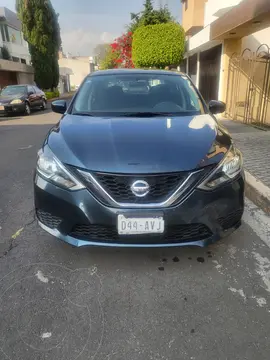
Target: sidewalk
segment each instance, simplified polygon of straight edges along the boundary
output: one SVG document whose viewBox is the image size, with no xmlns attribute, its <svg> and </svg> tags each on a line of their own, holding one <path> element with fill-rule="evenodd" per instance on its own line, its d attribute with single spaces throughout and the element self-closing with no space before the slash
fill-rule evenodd
<svg viewBox="0 0 270 360">
<path fill-rule="evenodd" d="M 48 100 L 49 104 L 50 103 L 56 100 L 62 100 L 71 99 L 75 93 L 73 90 L 72 92 L 66 93 L 61 94 L 58 98 L 53 98 Z"/>
<path fill-rule="evenodd" d="M 68 99 L 73 97 L 75 93 L 75 91 L 72 91 L 68 93 L 64 93 L 59 96 L 59 99 Z"/>
<path fill-rule="evenodd" d="M 229 120 L 219 120 L 228 130 L 232 136 L 237 147 L 242 151 L 244 160 L 244 166 L 247 171 L 247 196 L 258 205 L 260 205 L 266 212 L 270 214 L 270 135 L 270 131 L 263 131 L 235 121 Z"/>
</svg>

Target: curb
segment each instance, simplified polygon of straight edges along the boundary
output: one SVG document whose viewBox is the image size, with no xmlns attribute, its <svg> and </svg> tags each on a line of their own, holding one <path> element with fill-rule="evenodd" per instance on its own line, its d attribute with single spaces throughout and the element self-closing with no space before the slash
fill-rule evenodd
<svg viewBox="0 0 270 360">
<path fill-rule="evenodd" d="M 270 215 L 270 188 L 268 187 L 255 177 L 247 171 L 245 171 L 245 193 L 246 197 L 259 207 L 268 215 Z"/>
</svg>

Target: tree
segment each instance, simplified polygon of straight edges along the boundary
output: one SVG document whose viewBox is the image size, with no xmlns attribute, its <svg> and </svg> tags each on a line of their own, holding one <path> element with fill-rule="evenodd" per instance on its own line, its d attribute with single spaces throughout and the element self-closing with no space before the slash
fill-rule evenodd
<svg viewBox="0 0 270 360">
<path fill-rule="evenodd" d="M 141 24 L 139 25 L 144 25 L 144 26 L 153 24 L 153 21 L 155 21 L 154 16 L 155 18 L 154 10 L 152 2 L 152 0 L 146 0 L 144 4 L 144 10 L 142 14 L 142 17 L 140 21 Z"/>
<path fill-rule="evenodd" d="M 153 25 L 158 24 L 172 22 L 174 22 L 174 19 L 171 14 L 166 4 L 164 7 L 160 6 L 159 10 L 154 9 L 152 0 L 146 0 L 144 4 L 144 8 L 143 11 L 137 14 L 131 13 L 131 23 L 128 27 L 128 31 L 133 33 L 141 26 Z"/>
<path fill-rule="evenodd" d="M 185 32 L 181 25 L 174 23 L 168 23 L 166 24 L 151 25 L 138 28 L 133 35 L 132 50 L 132 58 L 136 67 L 152 67 L 163 68 L 167 66 L 173 65 L 177 66 L 182 61 L 185 49 Z"/>
<path fill-rule="evenodd" d="M 99 64 L 105 59 L 107 52 L 109 44 L 99 44 L 95 47 L 94 52 L 94 54 L 96 62 L 97 63 Z"/>
<path fill-rule="evenodd" d="M 100 68 L 101 70 L 112 69 L 118 67 L 117 62 L 118 57 L 119 59 L 119 54 L 115 51 L 113 51 L 112 47 L 109 45 L 107 45 L 106 52 L 106 54 L 104 58 L 101 62 L 100 64 Z"/>
<path fill-rule="evenodd" d="M 139 14 L 131 13 L 131 22 L 129 26 L 127 28 L 128 32 L 130 32 L 134 33 L 139 26 L 140 21 L 141 17 L 140 16 L 140 12 Z"/>
<path fill-rule="evenodd" d="M 61 45 L 60 30 L 58 19 L 58 15 L 53 8 L 50 0 L 16 0 L 16 9 L 19 17 L 22 23 L 22 29 L 25 39 L 28 43 L 33 65 L 35 72 L 35 81 L 40 88 L 53 90 L 58 85 L 59 79 L 59 73 L 58 56 Z"/>
</svg>

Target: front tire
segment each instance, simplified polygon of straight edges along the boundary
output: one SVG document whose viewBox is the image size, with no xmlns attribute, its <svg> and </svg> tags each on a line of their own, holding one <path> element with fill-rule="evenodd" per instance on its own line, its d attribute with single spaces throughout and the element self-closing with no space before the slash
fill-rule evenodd
<svg viewBox="0 0 270 360">
<path fill-rule="evenodd" d="M 31 114 L 31 109 L 29 103 L 26 103 L 25 106 L 25 115 L 28 116 Z"/>
</svg>

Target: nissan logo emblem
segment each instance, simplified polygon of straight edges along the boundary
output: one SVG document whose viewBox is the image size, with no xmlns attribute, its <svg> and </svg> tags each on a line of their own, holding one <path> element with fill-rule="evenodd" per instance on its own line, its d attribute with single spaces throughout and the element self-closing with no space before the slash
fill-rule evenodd
<svg viewBox="0 0 270 360">
<path fill-rule="evenodd" d="M 141 180 L 136 180 L 131 186 L 131 190 L 133 194 L 137 197 L 144 197 L 149 193 L 150 189 L 150 188 L 149 184 L 145 181 Z"/>
</svg>

